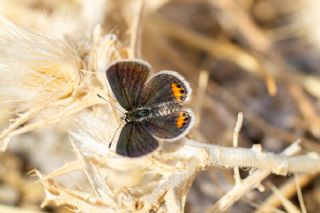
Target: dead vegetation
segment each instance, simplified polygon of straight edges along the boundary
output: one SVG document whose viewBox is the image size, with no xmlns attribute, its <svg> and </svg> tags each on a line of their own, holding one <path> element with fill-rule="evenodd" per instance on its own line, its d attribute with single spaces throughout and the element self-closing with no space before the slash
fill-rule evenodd
<svg viewBox="0 0 320 213">
<path fill-rule="evenodd" d="M 320 41 L 318 12 L 320 5 L 316 0 L 259 0 L 255 1 L 241 0 L 154 0 L 150 1 L 102 0 L 91 1 L 7 0 L 0 2 L 0 97 L 2 108 L 0 112 L 0 149 L 0 212 L 127 212 L 292 212 L 317 212 L 320 207 L 319 175 L 320 167 L 320 86 L 319 55 Z M 151 155 L 137 159 L 128 159 L 114 154 L 115 143 L 109 150 L 108 145 L 120 121 L 120 114 L 109 104 L 98 98 L 97 93 L 116 103 L 105 78 L 105 70 L 111 62 L 124 58 L 142 58 L 152 64 L 154 72 L 164 69 L 177 70 L 191 83 L 194 92 L 189 105 L 195 112 L 197 122 L 191 133 L 184 139 L 175 143 L 163 143 L 161 149 Z"/>
</svg>

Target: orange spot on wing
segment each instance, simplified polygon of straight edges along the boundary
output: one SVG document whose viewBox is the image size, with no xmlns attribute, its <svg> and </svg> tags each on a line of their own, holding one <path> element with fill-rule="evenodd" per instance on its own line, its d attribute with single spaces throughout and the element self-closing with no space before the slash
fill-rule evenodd
<svg viewBox="0 0 320 213">
<path fill-rule="evenodd" d="M 181 129 L 182 128 L 186 125 L 189 120 L 189 116 L 188 114 L 184 112 L 180 112 L 176 121 L 176 126 Z"/>
<path fill-rule="evenodd" d="M 182 88 L 181 84 L 176 83 L 172 83 L 171 85 L 171 89 L 173 94 L 176 99 L 180 101 L 183 100 L 183 99 L 185 95 L 185 93 L 184 95 L 185 91 L 183 87 Z"/>
</svg>

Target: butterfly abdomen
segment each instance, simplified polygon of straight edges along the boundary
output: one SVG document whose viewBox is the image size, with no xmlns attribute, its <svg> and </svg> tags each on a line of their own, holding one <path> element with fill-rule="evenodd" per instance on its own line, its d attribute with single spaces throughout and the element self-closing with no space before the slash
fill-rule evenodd
<svg viewBox="0 0 320 213">
<path fill-rule="evenodd" d="M 177 112 L 181 110 L 181 105 L 175 103 L 167 102 L 169 103 L 164 103 L 157 106 L 153 108 L 154 114 L 156 116 L 163 116 L 171 114 Z"/>
<path fill-rule="evenodd" d="M 128 122 L 133 121 L 142 121 L 150 117 L 156 117 L 163 116 L 178 112 L 181 110 L 181 106 L 179 104 L 173 103 L 167 102 L 169 103 L 164 103 L 157 106 L 149 107 L 141 107 L 130 111 L 126 113 L 126 119 Z"/>
</svg>

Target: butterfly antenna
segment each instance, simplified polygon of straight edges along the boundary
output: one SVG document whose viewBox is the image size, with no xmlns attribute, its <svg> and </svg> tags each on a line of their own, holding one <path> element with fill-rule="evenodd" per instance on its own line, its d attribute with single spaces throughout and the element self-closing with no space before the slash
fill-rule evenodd
<svg viewBox="0 0 320 213">
<path fill-rule="evenodd" d="M 107 102 L 113 107 L 123 114 L 125 114 L 125 112 L 123 112 L 120 108 L 115 105 L 110 101 L 106 99 L 99 94 L 97 94 L 97 96 Z"/>
<path fill-rule="evenodd" d="M 114 139 L 116 135 L 123 123 L 123 120 L 118 126 L 110 142 L 108 146 L 110 148 Z"/>
</svg>

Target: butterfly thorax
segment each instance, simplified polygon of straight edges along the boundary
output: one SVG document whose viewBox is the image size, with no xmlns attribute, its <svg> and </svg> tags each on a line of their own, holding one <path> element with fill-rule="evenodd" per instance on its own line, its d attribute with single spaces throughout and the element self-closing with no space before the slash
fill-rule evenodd
<svg viewBox="0 0 320 213">
<path fill-rule="evenodd" d="M 155 106 L 143 107 L 139 107 L 125 113 L 125 120 L 126 122 L 137 121 L 141 121 L 148 118 L 153 117 L 164 116 L 178 111 L 181 109 L 181 105 L 174 103 L 169 102 L 167 103 L 163 103 Z"/>
<path fill-rule="evenodd" d="M 125 112 L 125 120 L 126 122 L 137 121 L 142 121 L 142 120 L 147 118 L 151 116 L 152 116 L 152 109 L 149 107 L 140 107 L 127 112 L 126 114 Z"/>
</svg>

